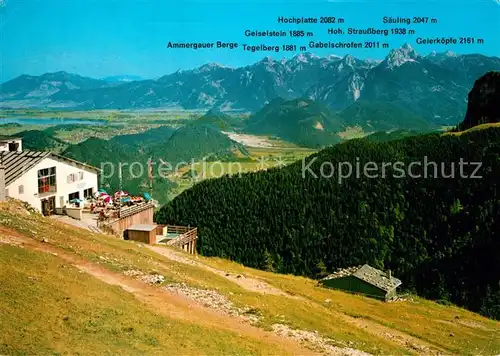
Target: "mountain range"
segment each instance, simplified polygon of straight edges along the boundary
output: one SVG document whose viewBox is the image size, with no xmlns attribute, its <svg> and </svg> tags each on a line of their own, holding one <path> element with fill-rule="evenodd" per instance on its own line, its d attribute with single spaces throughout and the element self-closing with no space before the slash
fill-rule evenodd
<svg viewBox="0 0 500 356">
<path fill-rule="evenodd" d="M 366 102 L 386 102 L 402 107 L 430 122 L 442 124 L 455 124 L 463 118 L 467 103 L 467 94 L 475 79 L 489 71 L 500 70 L 500 58 L 486 56 L 479 54 L 457 55 L 451 52 L 420 55 L 410 45 L 406 44 L 400 48 L 392 49 L 383 61 L 358 59 L 349 54 L 343 57 L 332 55 L 320 57 L 310 53 L 302 53 L 290 59 L 277 60 L 267 57 L 254 64 L 238 68 L 230 68 L 213 62 L 191 70 L 181 70 L 154 80 L 112 81 L 87 78 L 63 72 L 50 73 L 39 76 L 23 75 L 0 85 L 1 107 L 65 107 L 79 109 L 112 109 L 174 107 L 188 109 L 208 109 L 257 111 L 276 98 L 291 100 L 302 98 L 312 99 L 334 111 L 344 110 L 359 100 Z"/>
</svg>

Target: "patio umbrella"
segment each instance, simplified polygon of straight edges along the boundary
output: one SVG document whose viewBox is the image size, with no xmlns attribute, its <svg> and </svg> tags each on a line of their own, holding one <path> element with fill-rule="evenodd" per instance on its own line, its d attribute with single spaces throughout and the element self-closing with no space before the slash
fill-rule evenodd
<svg viewBox="0 0 500 356">
<path fill-rule="evenodd" d="M 115 194 L 115 196 L 128 196 L 128 193 L 123 191 L 117 191 Z"/>
</svg>

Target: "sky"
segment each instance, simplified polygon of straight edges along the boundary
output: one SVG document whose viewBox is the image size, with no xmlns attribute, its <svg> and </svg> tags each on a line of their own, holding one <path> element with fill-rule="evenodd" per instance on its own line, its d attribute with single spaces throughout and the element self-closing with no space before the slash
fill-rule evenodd
<svg viewBox="0 0 500 356">
<path fill-rule="evenodd" d="M 281 45 L 285 44 L 306 45 L 311 41 L 348 42 L 376 41 L 389 44 L 390 48 L 396 48 L 407 42 L 420 54 L 450 50 L 459 54 L 476 53 L 500 57 L 500 0 L 466 0 L 414 1 L 348 0 L 270 1 L 142 0 L 0 0 L 0 83 L 22 74 L 39 75 L 47 72 L 64 71 L 97 78 L 116 75 L 134 75 L 154 79 L 177 70 L 195 68 L 212 61 L 231 67 L 248 65 L 268 56 L 277 59 L 288 58 L 301 52 L 250 52 L 242 50 L 242 45 Z M 415 30 L 416 35 L 328 35 L 327 28 L 343 28 L 346 32 L 348 27 L 364 29 L 371 27 L 381 29 L 402 28 Z M 351 54 L 359 58 L 383 59 L 390 50 L 386 48 L 373 49 L 339 49 L 307 50 L 321 56 L 332 54 L 341 56 Z M 301 30 L 313 32 L 314 38 L 281 38 L 245 37 L 244 30 Z M 240 44 L 235 50 L 219 49 L 169 49 L 166 45 L 170 42 L 232 42 Z M 471 37 L 484 39 L 484 44 L 430 45 L 415 44 L 416 38 L 443 37 Z M 335 17 L 344 19 L 344 24 L 278 24 L 276 19 L 280 17 Z M 382 24 L 383 16 L 400 17 L 435 17 L 438 24 Z"/>
</svg>

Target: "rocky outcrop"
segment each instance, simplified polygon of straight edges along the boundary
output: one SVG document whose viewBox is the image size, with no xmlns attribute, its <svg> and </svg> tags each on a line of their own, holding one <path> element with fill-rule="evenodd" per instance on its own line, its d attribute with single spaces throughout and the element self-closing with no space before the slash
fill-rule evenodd
<svg viewBox="0 0 500 356">
<path fill-rule="evenodd" d="M 500 122 L 500 72 L 492 72 L 487 73 L 476 81 L 473 88 L 468 95 L 468 106 L 464 121 L 459 126 L 459 130 L 465 130 L 481 124 Z"/>
</svg>

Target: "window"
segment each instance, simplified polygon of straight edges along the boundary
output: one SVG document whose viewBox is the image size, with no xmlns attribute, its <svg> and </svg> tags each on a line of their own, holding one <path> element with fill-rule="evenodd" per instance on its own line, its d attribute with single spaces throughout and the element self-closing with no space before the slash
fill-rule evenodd
<svg viewBox="0 0 500 356">
<path fill-rule="evenodd" d="M 67 182 L 69 183 L 72 183 L 76 181 L 76 174 L 71 174 L 69 175 L 68 176 Z"/>
<path fill-rule="evenodd" d="M 56 192 L 56 167 L 53 167 L 44 169 L 38 171 L 38 193 L 41 193 Z"/>
<path fill-rule="evenodd" d="M 18 194 L 24 194 L 24 185 L 20 185 L 18 188 Z"/>
<path fill-rule="evenodd" d="M 72 183 L 78 181 L 83 180 L 83 176 L 84 172 L 78 172 L 78 174 L 74 173 L 73 173 L 69 175 L 68 176 L 67 182 L 70 183 Z"/>
<path fill-rule="evenodd" d="M 93 197 L 93 188 L 89 188 L 84 190 L 84 198 L 89 198 Z"/>
<path fill-rule="evenodd" d="M 68 201 L 70 202 L 74 199 L 79 199 L 80 197 L 79 192 L 76 192 L 69 194 L 68 198 L 69 197 Z"/>
</svg>

